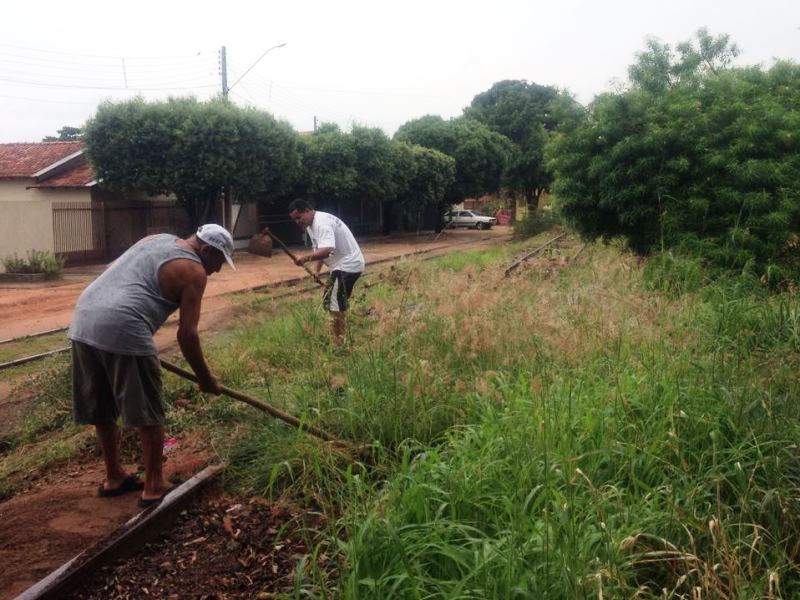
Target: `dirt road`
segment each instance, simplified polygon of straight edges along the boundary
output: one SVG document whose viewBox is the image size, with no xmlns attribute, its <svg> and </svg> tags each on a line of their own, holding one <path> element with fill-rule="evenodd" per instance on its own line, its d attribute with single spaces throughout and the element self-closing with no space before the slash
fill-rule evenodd
<svg viewBox="0 0 800 600">
<path fill-rule="evenodd" d="M 103 266 L 65 268 L 63 279 L 56 282 L 36 284 L 0 284 L 0 339 L 7 339 L 69 325 L 74 307 L 82 290 L 104 270 Z M 281 250 L 277 248 L 272 258 L 259 257 L 243 252 L 235 254 L 236 272 L 225 267 L 210 278 L 203 302 L 203 312 L 220 308 L 220 302 L 214 299 L 232 292 L 294 279 L 304 276 L 303 270 L 297 267 Z M 387 237 L 361 243 L 368 266 L 379 261 L 415 253 L 443 249 L 459 244 L 469 244 L 488 237 L 500 239 L 510 237 L 510 227 L 497 227 L 488 231 L 453 230 L 446 232 L 436 240 L 429 232 L 418 236 Z"/>
</svg>

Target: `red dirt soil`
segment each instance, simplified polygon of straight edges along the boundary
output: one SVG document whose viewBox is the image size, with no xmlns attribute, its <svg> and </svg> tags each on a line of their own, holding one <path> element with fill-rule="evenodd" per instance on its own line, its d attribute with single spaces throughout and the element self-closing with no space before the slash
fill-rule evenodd
<svg viewBox="0 0 800 600">
<path fill-rule="evenodd" d="M 0 313 L 3 317 L 0 327 L 0 339 L 7 339 L 69 325 L 73 310 L 81 291 L 102 272 L 104 266 L 65 268 L 62 281 L 31 284 L 0 284 Z M 243 252 L 235 254 L 236 272 L 226 267 L 209 278 L 203 301 L 203 312 L 216 309 L 227 303 L 224 294 L 308 276 L 277 248 L 270 259 Z M 375 262 L 418 252 L 445 249 L 455 244 L 475 242 L 489 237 L 498 241 L 509 238 L 510 227 L 497 227 L 488 231 L 455 230 L 446 232 L 437 239 L 429 233 L 421 236 L 390 237 L 362 243 L 368 270 Z"/>
</svg>

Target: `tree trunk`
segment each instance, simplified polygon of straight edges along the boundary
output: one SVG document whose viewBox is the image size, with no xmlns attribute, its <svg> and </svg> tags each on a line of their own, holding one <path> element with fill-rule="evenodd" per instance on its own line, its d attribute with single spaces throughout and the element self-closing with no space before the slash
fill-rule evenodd
<svg viewBox="0 0 800 600">
<path fill-rule="evenodd" d="M 525 188 L 524 194 L 526 202 L 528 209 L 534 211 L 538 209 L 539 201 L 541 192 L 541 188 L 535 187 L 530 188 Z"/>
</svg>

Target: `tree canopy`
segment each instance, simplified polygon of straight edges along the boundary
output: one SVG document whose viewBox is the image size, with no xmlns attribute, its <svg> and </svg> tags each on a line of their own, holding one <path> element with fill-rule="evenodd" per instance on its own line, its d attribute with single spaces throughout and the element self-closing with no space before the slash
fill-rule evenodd
<svg viewBox="0 0 800 600">
<path fill-rule="evenodd" d="M 437 116 L 428 115 L 408 122 L 400 127 L 393 138 L 397 141 L 406 142 L 437 150 L 453 158 L 455 162 L 455 172 L 453 183 L 449 186 L 445 200 L 451 203 L 457 202 L 469 197 L 478 197 L 484 194 L 499 191 L 503 175 L 514 154 L 514 147 L 510 140 L 501 134 L 491 131 L 486 125 L 471 119 L 457 118 L 446 121 Z"/>
<path fill-rule="evenodd" d="M 759 67 L 733 68 L 727 66 L 736 49 L 725 36 L 711 38 L 704 29 L 699 31 L 697 47 L 692 41 L 679 45 L 677 55 L 668 46 L 651 43 L 632 68 L 630 90 L 597 98 L 583 121 L 559 132 L 547 152 L 556 177 L 555 189 L 561 209 L 572 225 L 589 237 L 625 236 L 635 250 L 646 252 L 653 248 L 690 247 L 714 264 L 733 269 L 751 269 L 775 279 L 800 268 L 795 243 L 800 217 L 800 141 L 796 133 L 800 124 L 800 66 L 780 62 L 767 71 Z"/>
<path fill-rule="evenodd" d="M 58 136 L 47 136 L 42 139 L 43 142 L 66 141 L 74 141 L 82 139 L 84 132 L 83 128 L 69 126 L 65 126 L 57 130 Z"/>
<path fill-rule="evenodd" d="M 237 107 L 222 99 L 201 102 L 191 98 L 172 98 L 167 101 L 150 103 L 138 98 L 120 103 L 108 102 L 100 106 L 95 116 L 87 123 L 85 138 L 87 153 L 103 186 L 109 189 L 141 190 L 153 195 L 173 193 L 196 225 L 209 220 L 224 188 L 230 189 L 233 201 L 249 201 L 259 194 L 282 191 L 290 184 L 299 166 L 296 134 L 287 123 L 278 121 L 265 112 Z"/>
<path fill-rule="evenodd" d="M 536 206 L 540 195 L 551 183 L 552 177 L 544 162 L 544 147 L 551 134 L 563 120 L 577 118 L 580 108 L 571 97 L 553 87 L 540 85 L 522 80 L 506 80 L 495 83 L 489 90 L 475 96 L 471 104 L 464 112 L 466 117 L 476 120 L 511 140 L 516 148 L 505 174 L 504 183 L 509 191 L 523 194 L 529 204 Z"/>
<path fill-rule="evenodd" d="M 311 136 L 302 139 L 302 180 L 297 188 L 302 188 L 320 204 L 360 203 L 373 208 L 380 206 L 387 224 L 392 224 L 396 217 L 410 217 L 418 221 L 420 213 L 426 205 L 443 203 L 445 193 L 453 178 L 454 161 L 442 153 L 415 145 L 392 141 L 380 129 L 355 126 L 349 133 L 342 132 L 337 125 L 322 124 Z"/>
<path fill-rule="evenodd" d="M 455 179 L 455 161 L 452 157 L 433 149 L 404 142 L 393 142 L 397 201 L 395 207 L 399 218 L 406 220 L 409 225 L 419 227 L 422 213 L 429 207 L 434 207 L 438 213 L 443 212 L 439 209 L 444 203 L 447 191 Z"/>
</svg>

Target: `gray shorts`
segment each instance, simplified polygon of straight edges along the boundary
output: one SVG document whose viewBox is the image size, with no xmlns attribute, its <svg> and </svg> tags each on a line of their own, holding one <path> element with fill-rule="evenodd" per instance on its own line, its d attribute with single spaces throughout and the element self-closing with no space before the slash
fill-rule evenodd
<svg viewBox="0 0 800 600">
<path fill-rule="evenodd" d="M 130 427 L 164 425 L 164 419 L 160 365 L 156 356 L 123 355 L 104 351 L 87 344 L 72 340 L 72 373 L 73 411 L 75 422 L 79 424 L 99 424 L 114 423 L 121 415 L 123 426 Z"/>
</svg>

